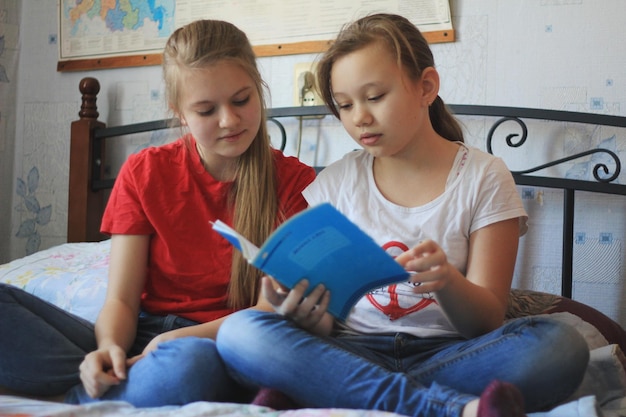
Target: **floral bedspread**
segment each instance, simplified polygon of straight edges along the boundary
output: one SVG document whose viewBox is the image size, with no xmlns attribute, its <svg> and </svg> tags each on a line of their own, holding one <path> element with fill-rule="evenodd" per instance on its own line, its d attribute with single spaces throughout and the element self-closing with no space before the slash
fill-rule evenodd
<svg viewBox="0 0 626 417">
<path fill-rule="evenodd" d="M 106 291 L 110 245 L 110 240 L 96 243 L 67 243 L 21 258 L 0 266 L 0 282 L 11 284 L 36 295 L 70 312 L 94 322 L 103 304 Z"/>
<path fill-rule="evenodd" d="M 269 408 L 246 404 L 199 402 L 181 406 L 172 406 L 149 408 L 136 408 L 126 403 L 110 401 L 85 405 L 69 405 L 0 395 L 0 417 L 116 417 L 120 416 L 151 417 L 238 417 L 250 416 L 271 417 L 403 417 L 397 414 L 382 411 L 343 409 L 302 409 L 278 411 Z M 618 417 L 622 416 L 624 402 L 619 400 L 613 403 L 613 407 L 607 407 L 599 411 L 597 402 L 591 395 L 562 405 L 546 412 L 528 414 L 529 417 Z"/>
<path fill-rule="evenodd" d="M 0 417 L 108 417 L 129 416 L 152 417 L 238 417 L 242 416 L 283 417 L 401 417 L 396 414 L 380 411 L 340 409 L 305 409 L 278 411 L 269 408 L 247 404 L 204 402 L 193 403 L 182 406 L 169 406 L 149 408 L 135 408 L 127 403 L 109 401 L 84 405 L 72 405 L 32 400 L 17 397 L 5 396 L 0 395 Z"/>
</svg>

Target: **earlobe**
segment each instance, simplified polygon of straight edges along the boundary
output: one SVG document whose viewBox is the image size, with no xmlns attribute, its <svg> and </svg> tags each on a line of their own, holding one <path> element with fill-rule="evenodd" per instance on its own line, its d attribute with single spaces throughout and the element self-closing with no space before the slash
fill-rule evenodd
<svg viewBox="0 0 626 417">
<path fill-rule="evenodd" d="M 423 70 L 422 75 L 423 98 L 426 104 L 429 106 L 434 102 L 438 95 L 440 82 L 438 73 L 434 67 L 428 67 Z"/>
</svg>

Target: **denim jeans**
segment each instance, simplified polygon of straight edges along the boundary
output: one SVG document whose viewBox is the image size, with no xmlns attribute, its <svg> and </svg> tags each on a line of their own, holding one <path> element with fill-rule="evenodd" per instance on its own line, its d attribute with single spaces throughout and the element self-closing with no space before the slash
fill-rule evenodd
<svg viewBox="0 0 626 417">
<path fill-rule="evenodd" d="M 66 402 L 77 403 L 105 400 L 117 400 L 126 401 L 138 407 L 182 404 L 195 401 L 231 401 L 237 390 L 217 352 L 215 343 L 212 339 L 196 338 L 182 338 L 159 344 L 158 348 L 132 366 L 128 372 L 127 380 L 110 388 L 100 399 L 92 399 L 86 394 L 79 377 L 79 366 L 85 355 L 97 348 L 94 330 L 94 325 L 16 287 L 0 283 L 0 386 L 22 394 L 41 396 L 60 395 L 66 393 Z M 128 356 L 140 353 L 150 340 L 158 334 L 198 323 L 175 316 L 153 316 L 143 313 L 139 316 L 136 340 Z"/>
<path fill-rule="evenodd" d="M 279 389 L 304 407 L 330 407 L 384 410 L 410 416 L 460 416 L 465 403 L 478 397 L 491 380 L 498 379 L 515 383 L 524 395 L 528 411 L 537 411 L 564 399 L 573 393 L 582 380 L 589 358 L 587 343 L 574 328 L 553 320 L 538 317 L 517 319 L 486 335 L 469 340 L 445 338 L 420 338 L 404 334 L 351 335 L 332 337 L 318 337 L 301 329 L 291 321 L 277 314 L 248 310 L 234 313 L 221 325 L 217 340 L 218 351 L 234 378 L 244 384 Z"/>
</svg>

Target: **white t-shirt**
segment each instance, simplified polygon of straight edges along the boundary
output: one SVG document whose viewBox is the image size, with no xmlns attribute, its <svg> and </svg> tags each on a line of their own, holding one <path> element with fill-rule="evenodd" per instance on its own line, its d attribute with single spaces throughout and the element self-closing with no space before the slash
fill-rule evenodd
<svg viewBox="0 0 626 417">
<path fill-rule="evenodd" d="M 465 275 L 471 233 L 490 224 L 513 218 L 520 218 L 520 236 L 525 233 L 527 216 L 509 170 L 501 159 L 461 143 L 444 192 L 434 200 L 422 206 L 408 208 L 390 202 L 378 190 L 373 177 L 373 157 L 364 150 L 349 152 L 340 160 L 326 167 L 304 191 L 303 195 L 311 206 L 328 201 L 366 232 L 389 253 L 394 257 L 427 238 L 436 241 L 445 252 L 449 262 Z M 431 298 L 412 293 L 412 284 L 407 282 L 380 288 L 369 293 L 356 304 L 345 323 L 348 328 L 362 333 L 390 333 L 401 332 L 423 337 L 459 335 L 436 302 Z"/>
</svg>

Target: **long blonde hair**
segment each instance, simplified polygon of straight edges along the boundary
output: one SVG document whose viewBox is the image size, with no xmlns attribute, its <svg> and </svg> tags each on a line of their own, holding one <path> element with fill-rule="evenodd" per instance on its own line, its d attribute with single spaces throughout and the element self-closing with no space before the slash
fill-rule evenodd
<svg viewBox="0 0 626 417">
<path fill-rule="evenodd" d="M 331 70 L 337 59 L 380 40 L 384 42 L 396 58 L 398 63 L 412 80 L 418 80 L 425 68 L 435 66 L 432 52 L 425 38 L 416 26 L 407 19 L 399 15 L 379 13 L 367 16 L 345 26 L 320 60 L 317 67 L 318 81 L 318 86 L 324 102 L 338 119 L 339 113 L 333 98 L 331 82 Z M 443 137 L 452 141 L 464 141 L 462 130 L 459 123 L 446 106 L 441 97 L 438 96 L 429 109 L 429 114 L 434 130 Z"/>
<path fill-rule="evenodd" d="M 170 37 L 163 52 L 163 73 L 168 104 L 174 113 L 180 114 L 180 95 L 181 71 L 193 69 L 201 69 L 225 60 L 235 63 L 247 72 L 254 82 L 261 101 L 261 112 L 262 120 L 257 134 L 251 145 L 239 158 L 234 182 L 229 192 L 228 203 L 233 213 L 233 227 L 254 243 L 260 245 L 269 235 L 280 219 L 279 206 L 277 194 L 277 181 L 273 154 L 266 124 L 266 105 L 264 97 L 267 86 L 261 77 L 256 64 L 256 57 L 247 36 L 235 26 L 227 22 L 214 20 L 198 20 L 178 29 Z M 258 297 L 260 272 L 248 264 L 239 251 L 233 250 L 232 266 L 228 297 L 231 307 L 238 309 L 254 305 Z"/>
</svg>

